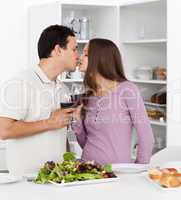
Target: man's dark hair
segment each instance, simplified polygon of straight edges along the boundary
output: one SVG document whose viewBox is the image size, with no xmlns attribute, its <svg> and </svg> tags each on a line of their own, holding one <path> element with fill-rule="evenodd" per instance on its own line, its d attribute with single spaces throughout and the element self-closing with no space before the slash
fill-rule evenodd
<svg viewBox="0 0 181 200">
<path fill-rule="evenodd" d="M 75 35 L 73 31 L 69 28 L 65 26 L 59 25 L 54 25 L 47 27 L 42 33 L 39 39 L 38 44 L 38 54 L 40 59 L 44 58 L 48 58 L 49 57 L 51 52 L 57 44 L 61 46 L 59 47 L 65 48 L 67 47 L 68 39 L 67 41 L 68 36 L 72 36 L 75 37 Z"/>
</svg>

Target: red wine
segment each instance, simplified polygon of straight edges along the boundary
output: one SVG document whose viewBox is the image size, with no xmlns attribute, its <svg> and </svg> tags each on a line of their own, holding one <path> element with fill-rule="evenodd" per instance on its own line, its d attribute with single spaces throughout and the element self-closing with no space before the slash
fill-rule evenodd
<svg viewBox="0 0 181 200">
<path fill-rule="evenodd" d="M 62 109 L 71 108 L 75 105 L 74 102 L 61 102 L 60 104 Z"/>
<path fill-rule="evenodd" d="M 84 92 L 83 94 L 79 94 L 71 95 L 71 101 L 75 103 L 73 104 L 79 105 L 83 103 L 83 97 L 85 97 L 85 96 Z"/>
</svg>

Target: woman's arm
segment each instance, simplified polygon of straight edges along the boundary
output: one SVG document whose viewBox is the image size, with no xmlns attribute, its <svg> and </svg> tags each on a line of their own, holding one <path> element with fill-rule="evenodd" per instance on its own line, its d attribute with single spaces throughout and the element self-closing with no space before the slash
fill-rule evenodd
<svg viewBox="0 0 181 200">
<path fill-rule="evenodd" d="M 136 85 L 132 84 L 134 83 L 130 83 L 129 82 L 130 86 L 126 91 L 126 102 L 132 121 L 133 124 L 136 130 L 138 138 L 138 149 L 136 161 L 138 163 L 149 163 L 150 159 L 152 155 L 152 151 L 154 142 L 154 138 L 152 130 L 149 119 L 147 115 L 143 100 L 140 94 L 139 90 Z"/>
</svg>

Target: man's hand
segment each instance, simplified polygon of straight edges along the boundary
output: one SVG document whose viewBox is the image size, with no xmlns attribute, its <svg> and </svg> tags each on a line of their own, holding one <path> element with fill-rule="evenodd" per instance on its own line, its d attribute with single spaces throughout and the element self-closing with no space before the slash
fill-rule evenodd
<svg viewBox="0 0 181 200">
<path fill-rule="evenodd" d="M 71 118 L 72 120 L 73 113 L 75 110 L 75 108 L 68 108 L 64 109 L 59 109 L 53 112 L 52 113 L 48 120 L 47 119 L 48 126 L 52 129 L 57 129 L 65 127 L 70 124 Z"/>
</svg>

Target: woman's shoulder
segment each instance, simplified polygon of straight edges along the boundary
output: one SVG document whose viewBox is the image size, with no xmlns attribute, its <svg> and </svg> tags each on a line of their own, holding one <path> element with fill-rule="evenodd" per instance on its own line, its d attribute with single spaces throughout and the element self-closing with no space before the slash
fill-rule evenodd
<svg viewBox="0 0 181 200">
<path fill-rule="evenodd" d="M 138 91 L 138 88 L 136 84 L 128 80 L 126 80 L 120 83 L 120 88 L 119 86 L 120 90 L 130 89 L 134 91 Z"/>
</svg>

